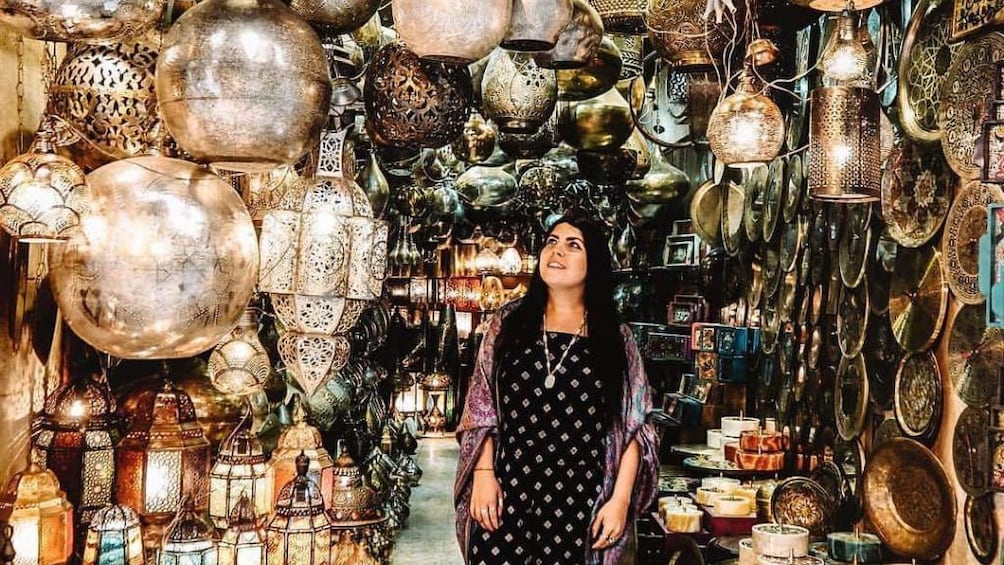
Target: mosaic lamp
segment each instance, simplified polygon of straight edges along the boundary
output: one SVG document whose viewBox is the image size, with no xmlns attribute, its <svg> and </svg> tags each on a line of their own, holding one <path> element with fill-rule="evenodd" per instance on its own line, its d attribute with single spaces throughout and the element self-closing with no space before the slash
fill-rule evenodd
<svg viewBox="0 0 1004 565">
<path fill-rule="evenodd" d="M 0 513 L 9 516 L 8 521 L 13 530 L 12 538 L 16 565 L 54 565 L 67 563 L 73 551 L 73 509 L 62 490 L 55 474 L 31 462 L 26 470 L 14 476 L 9 484 L 6 498 L 0 506 Z"/>
<path fill-rule="evenodd" d="M 768 163 L 778 155 L 785 138 L 784 118 L 779 108 L 755 83 L 755 79 L 750 69 L 745 69 L 735 92 L 722 100 L 711 113 L 707 135 L 710 147 L 717 159 L 727 166 L 749 168 Z"/>
<path fill-rule="evenodd" d="M 232 510 L 228 519 L 228 526 L 219 543 L 219 565 L 264 565 L 266 561 L 266 535 L 259 521 L 259 515 L 255 505 L 246 493 L 242 493 Z"/>
<path fill-rule="evenodd" d="M 212 525 L 205 521 L 197 514 L 192 498 L 186 498 L 173 521 L 164 534 L 158 558 L 158 565 L 218 565 L 218 550 L 216 537 Z"/>
<path fill-rule="evenodd" d="M 140 520 L 136 512 L 127 506 L 113 505 L 101 508 L 95 512 L 88 527 L 82 561 L 83 565 L 145 565 L 145 558 Z"/>
<path fill-rule="evenodd" d="M 195 409 L 190 397 L 167 381 L 160 390 L 146 390 L 139 396 L 131 425 L 116 450 L 116 500 L 136 510 L 145 526 L 164 526 L 174 517 L 183 500 L 187 499 L 199 510 L 206 510 L 210 449 L 210 444 L 196 418 Z M 147 528 L 148 536 L 160 534 L 153 528 Z"/>
<path fill-rule="evenodd" d="M 273 467 L 268 464 L 268 459 L 257 436 L 242 424 L 224 443 L 210 473 L 209 515 L 218 529 L 227 529 L 228 521 L 241 497 L 250 497 L 256 511 L 255 517 L 264 518 L 272 511 L 273 493 Z"/>
<path fill-rule="evenodd" d="M 248 307 L 235 328 L 219 343 L 210 355 L 208 362 L 208 375 L 214 387 L 223 393 L 241 395 L 250 394 L 261 389 L 271 372 L 271 364 L 268 354 L 258 336 L 258 311 L 254 308 Z"/>
<path fill-rule="evenodd" d="M 320 565 L 328 563 L 330 559 L 332 540 L 331 522 L 325 510 L 325 503 L 318 485 L 307 476 L 310 460 L 303 452 L 296 457 L 296 475 L 294 479 L 283 486 L 276 503 L 275 512 L 266 530 L 268 553 L 268 562 L 289 565 Z"/>
<path fill-rule="evenodd" d="M 319 430 L 306 423 L 306 411 L 297 397 L 294 401 L 293 416 L 293 425 L 284 429 L 279 438 L 271 460 L 274 475 L 273 479 L 274 491 L 273 501 L 277 504 L 284 486 L 297 476 L 296 458 L 302 453 L 308 457 L 309 465 L 307 473 L 312 482 L 320 487 L 325 507 L 329 507 L 334 480 L 334 462 L 328 451 L 324 448 Z"/>
</svg>

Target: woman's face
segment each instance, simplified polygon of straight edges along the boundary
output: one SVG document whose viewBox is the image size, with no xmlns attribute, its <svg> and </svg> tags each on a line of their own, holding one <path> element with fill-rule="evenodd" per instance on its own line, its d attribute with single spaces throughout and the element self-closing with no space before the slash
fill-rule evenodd
<svg viewBox="0 0 1004 565">
<path fill-rule="evenodd" d="M 562 289 L 578 287 L 584 287 L 587 269 L 587 258 L 584 239 L 581 231 L 568 223 L 559 223 L 552 230 L 545 241 L 540 255 L 539 266 L 541 277 L 549 288 Z"/>
</svg>

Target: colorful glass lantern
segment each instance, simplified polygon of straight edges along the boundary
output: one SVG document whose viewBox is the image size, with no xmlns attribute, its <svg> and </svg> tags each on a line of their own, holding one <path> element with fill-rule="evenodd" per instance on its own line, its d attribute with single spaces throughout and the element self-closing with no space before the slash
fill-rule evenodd
<svg viewBox="0 0 1004 565">
<path fill-rule="evenodd" d="M 195 505 L 191 498 L 186 498 L 176 517 L 169 527 L 164 535 L 158 559 L 158 565 L 218 565 L 218 550 L 216 537 L 212 525 L 202 519 L 195 510 Z"/>
<path fill-rule="evenodd" d="M 711 150 L 718 159 L 728 166 L 748 168 L 768 163 L 778 155 L 785 138 L 784 118 L 778 106 L 755 85 L 753 74 L 747 69 L 743 73 L 737 90 L 718 104 L 710 116 L 707 135 Z"/>
<path fill-rule="evenodd" d="M 162 526 L 172 519 L 184 499 L 193 500 L 198 510 L 206 510 L 209 465 L 210 461 L 210 444 L 197 420 L 194 406 L 189 396 L 166 381 L 161 390 L 150 390 L 142 392 L 136 401 L 136 409 L 129 429 L 116 450 L 116 493 L 118 502 L 135 508 L 145 526 Z M 148 535 L 154 535 L 156 531 L 150 530 Z"/>
<path fill-rule="evenodd" d="M 67 500 L 54 473 L 31 462 L 28 469 L 14 476 L 9 484 L 6 500 L 0 506 L 0 514 L 8 515 L 8 521 L 13 530 L 13 544 L 16 565 L 55 565 L 67 563 L 73 551 L 73 529 L 72 506 Z"/>
<path fill-rule="evenodd" d="M 274 501 L 278 504 L 279 497 L 284 486 L 296 477 L 296 459 L 303 452 L 309 459 L 308 477 L 321 488 L 325 507 L 330 506 L 331 496 L 334 480 L 333 470 L 334 462 L 328 451 L 324 448 L 319 430 L 307 423 L 305 410 L 299 400 L 295 400 L 293 412 L 294 424 L 283 431 L 272 454 L 271 462 L 274 474 Z"/>
<path fill-rule="evenodd" d="M 223 393 L 240 395 L 249 394 L 261 389 L 271 371 L 271 363 L 267 353 L 258 336 L 258 314 L 256 309 L 250 307 L 245 309 L 244 313 L 237 325 L 217 346 L 210 355 L 208 362 L 208 371 L 210 380 L 215 387 Z"/>
<path fill-rule="evenodd" d="M 310 460 L 303 452 L 296 457 L 296 477 L 282 488 L 276 503 L 275 513 L 269 523 L 266 531 L 268 552 L 268 562 L 289 565 L 325 565 L 330 559 L 332 541 L 331 522 L 325 510 L 325 503 L 318 485 L 307 476 Z"/>
<path fill-rule="evenodd" d="M 85 565 L 145 565 L 145 558 L 140 520 L 135 511 L 126 506 L 112 505 L 100 509 L 94 513 L 92 520 L 88 527 L 82 562 Z"/>
<path fill-rule="evenodd" d="M 210 492 L 209 513 L 217 528 L 225 530 L 228 526 L 228 520 L 241 496 L 248 496 L 252 500 L 259 518 L 265 518 L 272 510 L 273 492 L 273 469 L 268 464 L 268 459 L 257 436 L 246 427 L 242 426 L 225 441 L 210 474 Z"/>
<path fill-rule="evenodd" d="M 258 511 L 254 502 L 243 492 L 231 512 L 228 520 L 229 526 L 222 536 L 219 545 L 219 565 L 264 565 L 266 561 L 266 534 L 259 524 Z"/>
<path fill-rule="evenodd" d="M 116 413 L 116 403 L 104 377 L 98 373 L 77 377 L 53 391 L 46 400 L 43 412 L 37 421 L 37 431 L 34 437 L 33 459 L 40 466 L 49 469 L 57 476 L 68 498 L 75 506 L 80 523 L 87 524 L 93 512 L 112 503 L 112 492 L 115 474 L 114 449 L 121 437 L 120 420 Z"/>
</svg>

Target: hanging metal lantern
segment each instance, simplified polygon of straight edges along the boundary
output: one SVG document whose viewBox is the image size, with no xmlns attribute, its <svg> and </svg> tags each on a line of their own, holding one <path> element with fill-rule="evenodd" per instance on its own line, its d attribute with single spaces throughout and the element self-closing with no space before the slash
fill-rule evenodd
<svg viewBox="0 0 1004 565">
<path fill-rule="evenodd" d="M 306 454 L 309 459 L 307 475 L 312 482 L 320 487 L 324 506 L 330 508 L 332 491 L 334 483 L 334 462 L 329 453 L 324 447 L 319 430 L 306 422 L 306 413 L 297 396 L 293 408 L 293 424 L 282 431 L 272 455 L 270 463 L 274 473 L 273 482 L 273 502 L 278 504 L 283 488 L 297 477 L 296 459 L 301 454 Z"/>
<path fill-rule="evenodd" d="M 332 87 L 327 60 L 317 35 L 309 25 L 278 0 L 205 0 L 189 10 L 166 33 L 156 69 L 156 87 L 165 124 L 180 147 L 199 161 L 213 163 L 228 170 L 257 171 L 295 162 L 307 152 L 316 141 L 328 113 Z"/>
<path fill-rule="evenodd" d="M 785 137 L 784 118 L 778 106 L 755 85 L 753 74 L 745 70 L 736 91 L 720 102 L 712 112 L 709 122 L 707 136 L 712 151 L 718 160 L 728 166 L 749 168 L 770 162 L 777 156 L 784 142 Z"/>
<path fill-rule="evenodd" d="M 488 55 L 504 38 L 509 24 L 512 11 L 512 0 L 394 0 L 392 5 L 396 30 L 411 50 L 423 59 L 455 64 L 468 64 Z"/>
<path fill-rule="evenodd" d="M 262 527 L 253 502 L 245 494 L 241 494 L 228 519 L 229 526 L 224 533 L 219 544 L 219 565 L 266 565 L 267 561 L 266 544 L 266 536 Z"/>
<path fill-rule="evenodd" d="M 372 17 L 376 14 L 381 4 L 380 0 L 292 0 L 289 4 L 292 10 L 309 22 L 329 27 L 332 33 L 340 34 L 349 33 L 364 25 Z"/>
<path fill-rule="evenodd" d="M 335 480 L 333 490 L 332 504 L 329 510 L 329 516 L 334 524 L 342 526 L 364 523 L 382 518 L 382 511 L 375 491 L 364 484 L 360 470 L 351 456 L 344 449 L 335 462 L 334 470 Z"/>
<path fill-rule="evenodd" d="M 882 174 L 879 129 L 880 105 L 877 93 L 867 89 L 847 87 L 824 87 L 813 90 L 811 100 L 808 186 L 811 196 L 818 200 L 848 203 L 876 201 L 880 199 Z"/>
<path fill-rule="evenodd" d="M 659 55 L 671 64 L 681 67 L 710 66 L 721 60 L 725 49 L 728 45 L 733 31 L 727 19 L 721 23 L 706 20 L 705 13 L 707 4 L 706 0 L 649 0 L 645 15 L 649 38 Z M 741 18 L 737 15 L 734 21 L 741 22 Z"/>
<path fill-rule="evenodd" d="M 332 542 L 331 524 L 326 511 L 321 489 L 307 475 L 310 462 L 307 456 L 301 452 L 296 458 L 296 475 L 294 479 L 283 486 L 276 501 L 275 512 L 266 529 L 268 554 L 267 561 L 271 563 L 282 563 L 288 565 L 318 565 L 329 562 Z"/>
<path fill-rule="evenodd" d="M 647 0 L 589 0 L 590 4 L 596 9 L 602 20 L 605 30 L 609 32 L 639 34 L 645 34 L 646 28 L 644 16 Z"/>
<path fill-rule="evenodd" d="M 258 262 L 258 249 L 252 222 L 242 201 L 224 180 L 186 161 L 156 157 L 143 157 L 113 162 L 88 175 L 93 209 L 67 243 L 50 249 L 51 277 L 54 295 L 69 326 L 87 343 L 116 357 L 134 359 L 191 357 L 216 345 L 237 322 L 253 293 Z"/>
<path fill-rule="evenodd" d="M 465 66 L 447 65 L 431 61 L 423 61 L 400 40 L 383 47 L 375 56 L 368 67 L 364 90 L 368 131 L 378 144 L 406 148 L 439 147 L 447 144 L 459 135 L 468 116 L 473 98 L 473 89 L 470 73 Z"/>
<path fill-rule="evenodd" d="M 66 498 L 55 475 L 50 471 L 32 463 L 26 470 L 15 475 L 9 483 L 7 493 L 0 505 L 0 510 L 13 530 L 12 538 L 17 565 L 37 565 L 67 563 L 72 554 L 73 546 L 73 508 Z"/>
<path fill-rule="evenodd" d="M 616 86 L 621 75 L 623 66 L 622 55 L 619 49 L 609 37 L 604 36 L 596 50 L 585 66 L 574 69 L 558 69 L 555 74 L 558 88 L 558 99 L 568 101 L 580 101 L 596 97 Z"/>
<path fill-rule="evenodd" d="M 537 130 L 552 115 L 557 99 L 557 84 L 554 72 L 549 69 L 541 69 L 530 54 L 512 52 L 501 48 L 494 51 L 486 69 L 482 85 L 483 111 L 485 115 L 496 123 L 501 131 L 509 133 L 530 133 Z"/>
<path fill-rule="evenodd" d="M 258 310 L 248 307 L 237 325 L 216 347 L 209 357 L 207 371 L 212 385 L 225 394 L 245 395 L 260 390 L 268 378 L 272 367 L 267 353 L 258 336 Z"/>
<path fill-rule="evenodd" d="M 136 512 L 127 506 L 113 505 L 99 509 L 88 526 L 82 561 L 83 565 L 145 565 L 145 559 L 140 521 Z"/>
<path fill-rule="evenodd" d="M 195 505 L 191 498 L 186 498 L 179 509 L 177 515 L 165 532 L 158 557 L 158 565 L 216 565 L 218 561 L 218 549 L 215 534 L 212 525 L 203 520 L 196 512 Z"/>
<path fill-rule="evenodd" d="M 534 59 L 541 68 L 560 69 L 579 68 L 587 65 L 599 45 L 604 33 L 604 27 L 599 15 L 585 0 L 573 0 L 573 16 L 566 28 L 562 31 L 557 43 L 551 50 L 534 54 Z"/>
<path fill-rule="evenodd" d="M 562 140 L 574 148 L 583 150 L 608 151 L 618 148 L 630 138 L 636 126 L 627 102 L 616 88 L 612 88 L 598 97 L 580 102 L 563 103 L 558 112 L 558 132 Z"/>
<path fill-rule="evenodd" d="M 458 158 L 470 164 L 477 164 L 488 160 L 494 151 L 496 143 L 497 134 L 493 125 L 485 120 L 478 111 L 472 111 L 464 127 L 461 135 L 453 141 L 451 145 L 454 155 Z"/>
<path fill-rule="evenodd" d="M 64 42 L 113 42 L 139 36 L 154 26 L 160 19 L 167 0 L 120 0 L 110 3 L 105 0 L 79 0 L 71 4 L 41 0 L 4 0 L 0 14 L 0 21 L 25 36 L 38 40 Z"/>
<path fill-rule="evenodd" d="M 242 425 L 224 442 L 209 475 L 209 514 L 218 530 L 230 527 L 229 518 L 236 508 L 241 497 L 250 497 L 258 519 L 263 519 L 271 512 L 273 503 L 273 469 L 268 463 L 268 459 L 256 435 Z"/>
<path fill-rule="evenodd" d="M 610 33 L 611 39 L 621 52 L 622 60 L 622 68 L 619 80 L 626 80 L 633 79 L 642 75 L 644 71 L 644 36 L 638 35 L 619 33 Z"/>
<path fill-rule="evenodd" d="M 568 24 L 572 17 L 573 9 L 571 0 L 513 0 L 511 17 L 506 35 L 501 43 L 501 47 L 508 50 L 527 52 L 547 51 L 555 46 L 562 31 Z"/>
</svg>

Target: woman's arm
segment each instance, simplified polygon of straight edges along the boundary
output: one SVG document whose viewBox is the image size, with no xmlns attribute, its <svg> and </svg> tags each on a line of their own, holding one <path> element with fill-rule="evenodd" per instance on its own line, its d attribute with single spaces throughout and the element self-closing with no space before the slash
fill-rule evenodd
<svg viewBox="0 0 1004 565">
<path fill-rule="evenodd" d="M 630 504 L 637 473 L 641 460 L 640 447 L 636 439 L 632 439 L 626 448 L 621 459 L 613 492 L 610 499 L 616 501 L 623 503 L 626 507 Z"/>
</svg>

